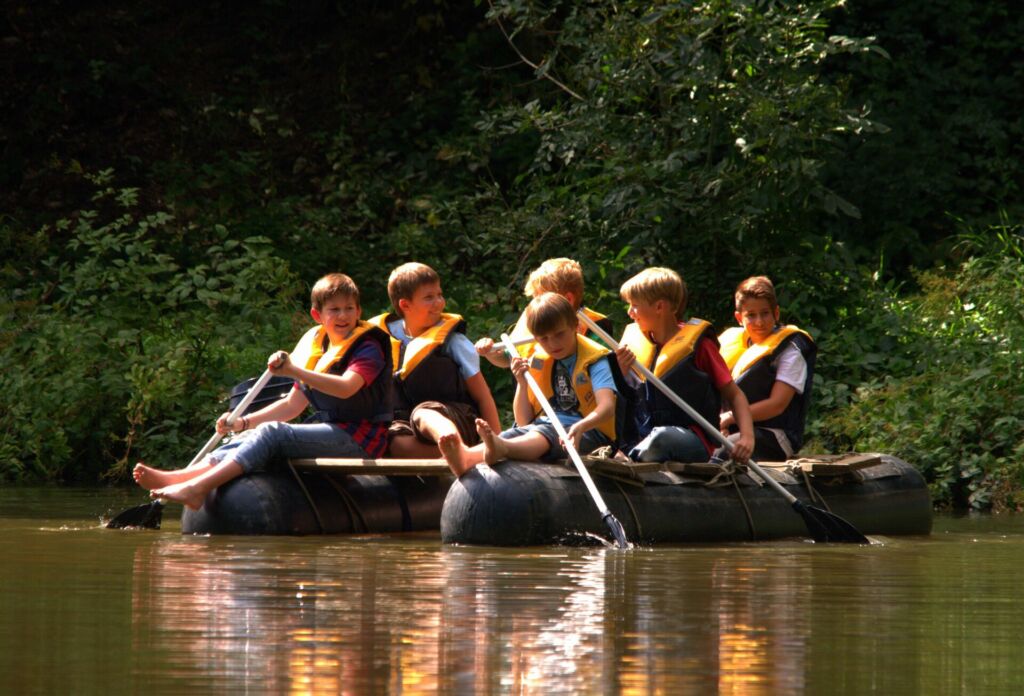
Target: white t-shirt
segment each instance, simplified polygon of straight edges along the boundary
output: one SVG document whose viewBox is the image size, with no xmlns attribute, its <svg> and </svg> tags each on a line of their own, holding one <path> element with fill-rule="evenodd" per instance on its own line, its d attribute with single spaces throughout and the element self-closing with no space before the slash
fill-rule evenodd
<svg viewBox="0 0 1024 696">
<path fill-rule="evenodd" d="M 775 379 L 784 383 L 794 388 L 798 394 L 803 394 L 807 378 L 807 364 L 800 349 L 791 341 L 772 362 L 772 366 L 775 370 Z"/>
</svg>

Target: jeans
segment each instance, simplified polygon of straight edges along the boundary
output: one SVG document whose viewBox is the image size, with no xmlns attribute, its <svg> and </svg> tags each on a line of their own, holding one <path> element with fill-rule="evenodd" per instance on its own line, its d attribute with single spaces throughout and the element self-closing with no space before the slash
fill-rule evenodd
<svg viewBox="0 0 1024 696">
<path fill-rule="evenodd" d="M 533 432 L 537 432 L 544 436 L 549 444 L 549 450 L 541 456 L 540 461 L 549 462 L 569 458 L 569 453 L 562 445 L 555 426 L 545 419 L 539 419 L 528 425 L 524 426 L 515 426 L 500 433 L 499 437 L 503 439 L 512 439 Z M 582 456 L 587 454 L 600 447 L 612 444 L 610 440 L 600 431 L 595 428 L 584 433 L 580 440 L 580 444 L 577 450 L 578 454 Z"/>
<path fill-rule="evenodd" d="M 632 460 L 642 462 L 661 462 L 665 461 L 688 462 L 707 462 L 709 454 L 703 442 L 697 434 L 688 428 L 676 426 L 657 426 L 644 438 L 629 451 L 628 455 Z"/>
<path fill-rule="evenodd" d="M 354 441 L 350 434 L 340 427 L 325 423 L 303 424 L 294 424 L 283 422 L 268 422 L 260 425 L 246 436 L 217 449 L 211 456 L 211 460 L 220 461 L 230 459 L 238 463 L 246 474 L 268 471 L 277 464 L 289 459 L 326 457 L 349 458 L 369 458 L 368 453 Z"/>
</svg>

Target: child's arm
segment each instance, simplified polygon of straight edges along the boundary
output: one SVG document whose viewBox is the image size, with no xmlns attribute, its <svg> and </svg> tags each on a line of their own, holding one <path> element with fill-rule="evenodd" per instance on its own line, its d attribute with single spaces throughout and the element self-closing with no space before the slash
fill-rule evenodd
<svg viewBox="0 0 1024 696">
<path fill-rule="evenodd" d="M 790 385 L 780 381 L 775 381 L 770 394 L 768 398 L 748 405 L 750 414 L 754 423 L 768 420 L 777 416 L 784 412 L 796 394 L 796 390 Z M 722 431 L 726 431 L 737 422 L 733 413 L 724 413 L 721 422 Z"/>
<path fill-rule="evenodd" d="M 582 437 L 586 432 L 594 428 L 606 418 L 610 417 L 614 413 L 617 395 L 614 390 L 606 388 L 599 388 L 594 392 L 596 405 L 594 410 L 585 417 L 573 424 L 567 431 L 574 448 L 578 448 Z"/>
<path fill-rule="evenodd" d="M 529 367 L 528 362 L 520 356 L 511 360 L 511 368 L 517 384 L 513 406 L 514 417 L 517 426 L 524 426 L 532 423 L 536 415 L 533 407 L 529 400 L 529 386 L 526 379 Z"/>
<path fill-rule="evenodd" d="M 289 421 L 301 414 L 308 405 L 308 401 L 302 391 L 294 387 L 286 396 L 259 410 L 239 418 L 233 423 L 231 429 L 226 425 L 230 413 L 226 412 L 219 417 L 216 426 L 217 432 L 223 434 L 230 432 L 240 432 L 247 429 L 251 429 L 262 423 L 269 422 L 284 422 Z"/>
<path fill-rule="evenodd" d="M 474 345 L 477 353 L 485 358 L 492 364 L 498 367 L 506 368 L 510 367 L 510 360 L 506 353 L 502 350 L 495 351 L 495 344 L 492 338 L 488 337 L 482 337 Z"/>
<path fill-rule="evenodd" d="M 289 354 L 285 351 L 277 351 L 268 362 L 268 368 L 273 374 L 285 376 L 300 380 L 313 389 L 341 399 L 349 398 L 357 392 L 366 384 L 366 380 L 358 373 L 350 369 L 339 375 L 311 371 L 296 365 L 290 361 Z M 271 367 L 272 363 L 277 366 Z"/>
<path fill-rule="evenodd" d="M 742 463 L 749 459 L 753 452 L 754 442 L 753 422 L 751 416 L 749 404 L 745 395 L 733 380 L 719 388 L 722 399 L 730 403 L 735 421 L 739 429 L 739 438 L 734 444 L 731 456 Z"/>
<path fill-rule="evenodd" d="M 482 372 L 478 372 L 475 376 L 466 379 L 466 384 L 470 395 L 477 404 L 481 416 L 491 427 L 496 432 L 501 432 L 500 420 L 495 402 L 492 394 Z"/>
</svg>

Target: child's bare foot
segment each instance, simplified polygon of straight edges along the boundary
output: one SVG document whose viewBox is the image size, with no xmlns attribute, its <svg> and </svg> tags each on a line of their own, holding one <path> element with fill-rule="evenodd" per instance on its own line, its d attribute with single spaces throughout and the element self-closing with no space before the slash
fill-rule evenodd
<svg viewBox="0 0 1024 696">
<path fill-rule="evenodd" d="M 153 468 L 139 461 L 134 468 L 132 474 L 135 481 L 143 488 L 151 490 L 187 481 L 209 468 L 204 462 L 202 466 L 171 471 L 165 471 Z"/>
<path fill-rule="evenodd" d="M 493 464 L 506 458 L 508 454 L 508 449 L 507 445 L 500 437 L 496 436 L 488 422 L 482 419 L 476 419 L 476 429 L 481 439 L 484 449 L 484 460 L 488 465 Z"/>
<path fill-rule="evenodd" d="M 474 467 L 478 461 L 473 461 L 470 450 L 466 447 L 458 433 L 451 433 L 440 436 L 438 446 L 443 457 L 455 475 L 460 476 Z"/>
<path fill-rule="evenodd" d="M 150 495 L 151 498 L 168 500 L 179 503 L 193 510 L 198 510 L 204 503 L 207 491 L 199 488 L 188 481 L 186 481 L 151 490 Z"/>
</svg>

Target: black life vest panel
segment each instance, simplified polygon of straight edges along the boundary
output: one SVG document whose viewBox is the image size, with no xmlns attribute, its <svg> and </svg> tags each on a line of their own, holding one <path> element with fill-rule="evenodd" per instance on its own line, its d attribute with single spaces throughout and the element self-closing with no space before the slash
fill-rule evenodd
<svg viewBox="0 0 1024 696">
<path fill-rule="evenodd" d="M 365 420 L 373 422 L 390 422 L 393 416 L 391 396 L 392 388 L 392 372 L 388 335 L 364 321 L 360 321 L 349 337 L 337 345 L 331 344 L 326 332 L 322 326 L 313 327 L 301 338 L 291 354 L 291 358 L 294 363 L 312 371 L 324 373 L 344 374 L 357 348 L 367 341 L 376 341 L 381 348 L 386 363 L 381 372 L 371 384 L 365 386 L 349 397 L 342 399 L 318 390 L 299 382 L 299 386 L 315 412 L 312 420 L 327 423 L 344 423 Z"/>
<path fill-rule="evenodd" d="M 386 325 L 401 318 L 393 314 L 382 314 L 371 318 L 368 322 L 386 331 L 390 339 L 390 352 L 395 369 L 393 383 L 396 418 L 407 419 L 415 406 L 425 401 L 437 401 L 445 403 L 463 403 L 469 405 L 478 413 L 479 408 L 469 391 L 458 364 L 449 351 L 450 342 L 456 336 L 466 332 L 466 322 L 460 315 L 443 313 L 441 322 L 415 337 L 405 345 L 391 334 Z"/>
<path fill-rule="evenodd" d="M 676 334 L 660 348 L 648 339 L 635 323 L 627 326 L 620 344 L 629 347 L 639 362 L 649 369 L 677 395 L 713 425 L 718 423 L 721 407 L 721 396 L 710 376 L 695 365 L 696 345 L 703 336 L 717 343 L 710 323 L 699 319 L 691 319 L 679 328 Z M 637 389 L 636 408 L 636 429 L 638 438 L 644 437 L 655 427 L 662 426 L 699 427 L 703 433 L 703 428 L 656 387 L 644 380 Z"/>
<path fill-rule="evenodd" d="M 782 413 L 770 419 L 755 422 L 756 426 L 783 430 L 796 452 L 803 444 L 804 427 L 809 406 L 817 348 L 809 334 L 793 325 L 779 326 L 766 340 L 759 344 L 753 344 L 745 330 L 739 327 L 734 327 L 723 332 L 720 338 L 722 355 L 736 382 L 751 404 L 769 398 L 776 379 L 775 360 L 788 345 L 793 344 L 799 349 L 807 365 L 807 375 L 802 393 L 796 393 Z"/>
</svg>

